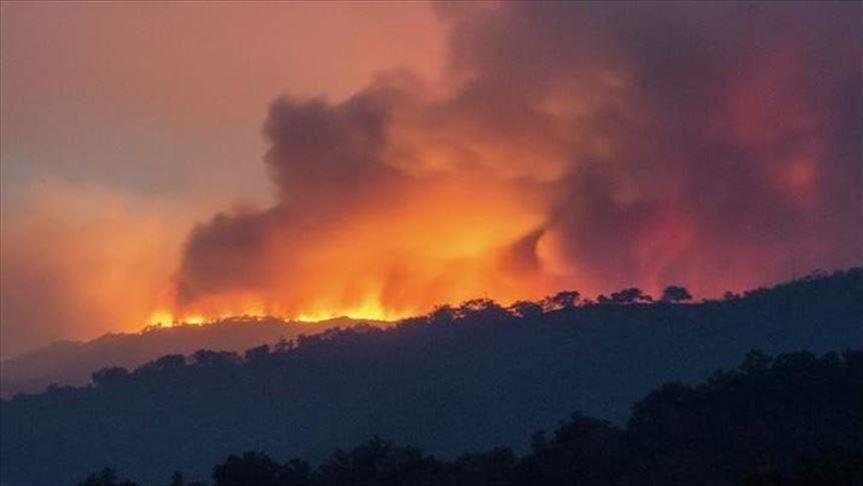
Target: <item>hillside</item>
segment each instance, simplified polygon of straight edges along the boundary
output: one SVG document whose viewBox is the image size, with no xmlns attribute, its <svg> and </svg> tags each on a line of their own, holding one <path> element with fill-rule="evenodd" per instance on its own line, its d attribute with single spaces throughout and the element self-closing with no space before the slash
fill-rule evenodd
<svg viewBox="0 0 863 486">
<path fill-rule="evenodd" d="M 89 382 L 92 371 L 110 366 L 136 367 L 165 354 L 189 354 L 199 349 L 239 351 L 265 343 L 274 343 L 281 339 L 291 340 L 301 334 L 313 334 L 337 326 L 349 326 L 359 322 L 346 317 L 337 318 L 316 322 L 286 321 L 275 317 L 253 318 L 236 317 L 202 325 L 180 325 L 172 327 L 152 327 L 137 333 L 117 333 L 107 334 L 87 342 L 61 341 L 4 361 L 0 365 L 0 393 L 4 396 L 25 392 L 30 393 L 42 391 L 51 384 L 64 385 L 83 385 Z"/>
<path fill-rule="evenodd" d="M 863 484 L 863 351 L 824 354 L 820 359 L 804 351 L 773 356 L 751 351 L 737 369 L 715 374 L 696 387 L 667 382 L 637 402 L 625 428 L 576 413 L 550 433 L 539 432 L 533 436 L 530 452 L 519 458 L 509 446 L 464 454 L 452 460 L 441 459 L 410 446 L 399 446 L 374 435 L 367 443 L 348 450 L 336 450 L 316 468 L 300 457 L 283 462 L 254 451 L 230 456 L 211 469 L 214 486 L 340 486 L 344 485 L 413 486 L 540 486 L 574 484 L 585 486 L 619 486 L 693 484 L 716 486 L 734 485 L 851 486 Z M 124 486 L 110 478 L 117 473 L 107 469 L 92 475 L 80 486 Z M 175 472 L 176 483 L 182 472 Z"/>
<path fill-rule="evenodd" d="M 350 446 L 376 433 L 400 443 L 414 444 L 442 458 L 510 443 L 518 452 L 528 448 L 527 438 L 537 429 L 548 429 L 574 411 L 622 423 L 635 400 L 665 381 L 702 381 L 718 368 L 734 367 L 742 355 L 755 347 L 773 353 L 805 349 L 815 353 L 863 347 L 863 271 L 857 269 L 824 277 L 810 278 L 724 300 L 695 304 L 621 304 L 614 298 L 595 304 L 516 315 L 488 301 L 475 301 L 457 309 L 444 309 L 385 330 L 369 327 L 335 330 L 301 339 L 276 352 L 263 347 L 240 356 L 228 353 L 200 352 L 191 357 L 169 356 L 129 372 L 119 368 L 98 373 L 96 386 L 53 389 L 41 395 L 23 396 L 2 402 L 2 479 L 7 484 L 70 481 L 108 464 L 145 483 L 164 480 L 165 470 L 184 470 L 193 478 L 208 476 L 207 466 L 234 452 L 255 449 L 280 458 L 298 456 L 318 461 L 336 447 Z"/>
</svg>

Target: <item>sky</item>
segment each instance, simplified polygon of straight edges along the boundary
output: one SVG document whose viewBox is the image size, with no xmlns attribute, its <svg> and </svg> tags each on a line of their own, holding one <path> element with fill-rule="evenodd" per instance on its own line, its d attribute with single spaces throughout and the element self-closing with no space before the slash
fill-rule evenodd
<svg viewBox="0 0 863 486">
<path fill-rule="evenodd" d="M 477 296 L 508 302 L 575 288 L 590 296 L 632 285 L 657 293 L 667 284 L 687 285 L 697 296 L 715 296 L 804 274 L 862 264 L 861 164 L 860 7 L 857 3 L 574 4 L 556 3 L 143 3 L 3 2 L 0 12 L 0 258 L 0 353 L 7 357 L 57 339 L 88 339 L 105 332 L 133 331 L 154 320 L 198 320 L 245 312 L 311 319 L 347 314 L 359 317 L 398 318 Z"/>
<path fill-rule="evenodd" d="M 340 100 L 372 80 L 379 71 L 406 68 L 434 78 L 443 59 L 443 28 L 427 3 L 390 5 L 263 3 L 250 7 L 241 3 L 146 3 L 3 2 L 0 18 L 0 118 L 0 195 L 2 199 L 2 307 L 0 351 L 4 356 L 59 338 L 89 338 L 103 332 L 138 330 L 168 292 L 184 238 L 193 224 L 226 207 L 270 203 L 273 191 L 261 161 L 266 145 L 260 131 L 269 103 L 283 93 Z"/>
</svg>

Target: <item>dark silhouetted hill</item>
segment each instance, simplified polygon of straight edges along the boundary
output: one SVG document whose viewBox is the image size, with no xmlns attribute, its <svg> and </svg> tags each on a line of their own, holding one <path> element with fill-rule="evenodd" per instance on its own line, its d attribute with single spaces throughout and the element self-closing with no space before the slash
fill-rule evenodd
<svg viewBox="0 0 863 486">
<path fill-rule="evenodd" d="M 708 378 L 715 369 L 733 367 L 748 350 L 759 348 L 769 353 L 806 349 L 817 353 L 863 346 L 863 271 L 857 269 L 824 277 L 814 277 L 717 301 L 689 305 L 665 300 L 654 303 L 636 289 L 626 289 L 597 304 L 578 305 L 576 294 L 558 296 L 540 304 L 522 303 L 507 310 L 488 300 L 473 300 L 456 309 L 444 308 L 388 329 L 357 327 L 301 337 L 278 349 L 261 347 L 239 354 L 211 351 L 164 357 L 129 371 L 120 367 L 96 372 L 94 386 L 55 389 L 2 402 L 2 482 L 12 484 L 77 480 L 107 464 L 147 484 L 164 481 L 165 471 L 182 470 L 194 479 L 208 476 L 207 466 L 236 451 L 259 450 L 278 458 L 300 456 L 318 462 L 335 448 L 358 443 L 373 434 L 420 447 L 441 458 L 506 444 L 525 452 L 531 432 L 550 427 L 573 410 L 621 424 L 628 417 L 632 404 L 659 384 L 670 381 L 693 383 Z M 698 414 L 683 416 L 698 426 Z M 726 436 L 717 443 L 733 444 Z M 632 418 L 639 424 L 640 408 Z M 772 406 L 786 406 L 777 398 Z"/>
<path fill-rule="evenodd" d="M 4 397 L 23 392 L 29 393 L 42 391 L 50 385 L 83 385 L 89 383 L 91 371 L 110 366 L 135 367 L 166 354 L 189 354 L 199 349 L 209 349 L 229 351 L 239 351 L 265 343 L 273 343 L 282 338 L 290 340 L 302 333 L 312 334 L 337 326 L 346 327 L 358 322 L 346 317 L 317 322 L 303 322 L 287 321 L 273 317 L 235 317 L 201 325 L 180 325 L 172 327 L 150 327 L 139 333 L 110 333 L 88 342 L 60 341 L 4 361 L 0 365 L 0 391 Z"/>
<path fill-rule="evenodd" d="M 348 450 L 337 450 L 316 468 L 300 458 L 281 462 L 257 451 L 230 456 L 211 469 L 214 486 L 340 486 L 344 485 L 417 486 L 529 486 L 568 485 L 595 486 L 676 485 L 680 484 L 725 485 L 853 486 L 863 483 L 863 350 L 827 354 L 819 358 L 806 351 L 772 356 L 752 351 L 736 370 L 715 373 L 706 383 L 693 387 L 678 383 L 666 383 L 637 402 L 625 429 L 599 419 L 577 414 L 561 423 L 549 438 L 541 431 L 533 436 L 531 451 L 519 459 L 511 447 L 498 447 L 485 452 L 463 454 L 453 460 L 442 460 L 413 447 L 398 446 L 375 436 L 365 444 Z M 110 469 L 82 481 L 81 486 L 113 486 L 121 484 Z M 185 476 L 177 471 L 172 479 L 179 484 Z"/>
</svg>

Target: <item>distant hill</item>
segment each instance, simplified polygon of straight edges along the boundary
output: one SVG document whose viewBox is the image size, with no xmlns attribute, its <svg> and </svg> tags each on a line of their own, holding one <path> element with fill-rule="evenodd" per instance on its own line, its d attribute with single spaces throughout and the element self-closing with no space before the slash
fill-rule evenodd
<svg viewBox="0 0 863 486">
<path fill-rule="evenodd" d="M 172 327 L 152 327 L 138 333 L 111 333 L 87 342 L 59 341 L 0 363 L 0 393 L 5 396 L 23 392 L 40 392 L 52 384 L 63 385 L 83 385 L 89 383 L 92 371 L 111 366 L 135 367 L 166 354 L 189 354 L 199 349 L 239 351 L 266 343 L 274 343 L 281 339 L 291 340 L 302 334 L 314 334 L 333 327 L 348 327 L 358 322 L 380 324 L 374 321 L 359 321 L 344 317 L 315 322 L 288 321 L 274 317 L 235 317 L 201 325 L 180 325 Z"/>
<path fill-rule="evenodd" d="M 668 382 L 637 402 L 625 428 L 578 414 L 561 423 L 552 434 L 538 433 L 531 440 L 531 452 L 519 458 L 509 446 L 468 453 L 449 461 L 425 454 L 416 447 L 397 445 L 375 436 L 365 443 L 350 450 L 337 449 L 317 468 L 299 457 L 286 461 L 253 451 L 232 455 L 212 469 L 213 486 L 312 486 L 376 485 L 381 486 L 524 486 L 574 485 L 584 486 L 727 485 L 852 486 L 863 483 L 863 351 L 830 352 L 819 358 L 802 350 L 772 357 L 759 352 L 750 352 L 737 369 L 715 374 L 697 387 Z M 91 475 L 83 486 L 138 486 L 110 480 L 115 474 L 110 469 Z"/>
<path fill-rule="evenodd" d="M 572 299 L 561 299 L 561 308 L 543 311 L 533 304 L 507 310 L 487 300 L 471 301 L 456 309 L 445 308 L 389 328 L 357 327 L 304 337 L 277 351 L 262 347 L 242 355 L 202 351 L 190 357 L 168 356 L 130 371 L 118 368 L 100 371 L 93 387 L 53 388 L 45 393 L 5 400 L 0 405 L 0 484 L 66 483 L 109 465 L 146 484 L 164 482 L 165 471 L 182 470 L 192 478 L 205 478 L 210 465 L 237 451 L 258 450 L 280 459 L 299 456 L 318 461 L 335 448 L 354 445 L 376 433 L 399 443 L 413 444 L 442 458 L 507 444 L 522 452 L 528 448 L 527 438 L 537 429 L 552 429 L 560 418 L 576 411 L 622 423 L 634 402 L 659 384 L 670 381 L 699 382 L 719 368 L 733 368 L 748 350 L 759 348 L 770 354 L 804 349 L 816 353 L 863 347 L 863 270 L 856 269 L 827 276 L 813 277 L 716 301 L 694 304 L 650 303 L 629 289 L 593 304 L 572 306 Z"/>
</svg>

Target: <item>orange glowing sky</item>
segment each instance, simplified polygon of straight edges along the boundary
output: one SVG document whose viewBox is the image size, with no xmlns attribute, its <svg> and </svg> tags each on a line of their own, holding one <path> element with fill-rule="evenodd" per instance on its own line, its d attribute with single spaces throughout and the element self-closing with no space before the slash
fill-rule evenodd
<svg viewBox="0 0 863 486">
<path fill-rule="evenodd" d="M 106 331 L 137 330 L 162 304 L 183 241 L 192 225 L 227 204 L 266 204 L 273 192 L 259 161 L 265 147 L 258 130 L 269 103 L 281 93 L 343 99 L 383 70 L 405 67 L 434 77 L 443 59 L 443 27 L 427 4 L 380 5 L 268 3 L 249 8 L 238 3 L 197 4 L 32 2 L 20 3 L 2 2 L 0 144 L 2 148 L 2 324 L 1 352 L 4 356 L 54 339 L 90 337 Z"/>
<path fill-rule="evenodd" d="M 270 314 L 312 320 L 344 315 L 391 320 L 476 297 L 490 297 L 506 303 L 575 288 L 590 296 L 634 284 L 653 292 L 668 284 L 685 284 L 699 297 L 766 283 L 814 270 L 860 264 L 862 247 L 859 208 L 860 56 L 859 6 L 846 4 L 765 6 L 723 3 L 646 8 L 642 5 L 355 3 L 7 3 L 2 3 L 0 113 L 2 244 L 0 351 L 5 357 L 59 338 L 89 338 L 104 332 L 138 330 L 147 322 L 203 321 L 232 314 Z"/>
</svg>

